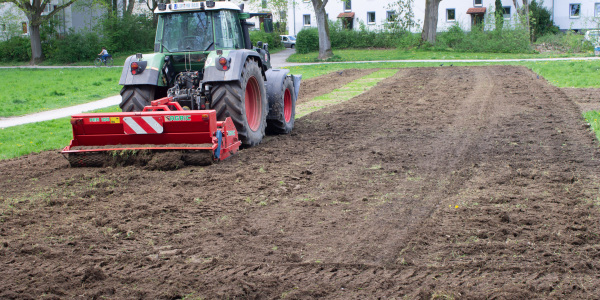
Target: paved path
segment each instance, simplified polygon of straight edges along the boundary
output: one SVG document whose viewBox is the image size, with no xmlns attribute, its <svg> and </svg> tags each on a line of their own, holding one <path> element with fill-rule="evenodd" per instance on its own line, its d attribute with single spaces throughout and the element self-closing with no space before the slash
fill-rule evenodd
<svg viewBox="0 0 600 300">
<path fill-rule="evenodd" d="M 121 95 L 115 96 L 92 102 L 69 107 L 59 109 L 51 110 L 33 114 L 18 117 L 0 118 L 0 128 L 4 128 L 14 126 L 30 123 L 38 122 L 61 118 L 66 117 L 83 112 L 103 108 L 110 106 L 119 104 L 121 101 Z"/>
<path fill-rule="evenodd" d="M 483 62 L 529 62 L 556 61 L 583 60 L 599 60 L 600 57 L 557 58 L 523 59 L 498 59 L 462 60 L 392 60 L 341 62 L 309 63 L 289 63 L 285 61 L 291 54 L 295 53 L 295 49 L 286 49 L 271 55 L 271 65 L 276 68 L 304 65 L 313 65 L 337 63 L 426 63 L 460 63 Z M 81 105 L 59 109 L 18 117 L 0 118 L 0 128 L 8 127 L 30 123 L 43 121 L 60 118 L 83 112 L 102 108 L 119 104 L 122 98 L 118 95 Z M 23 66 L 18 68 L 66 68 L 57 66 Z M 85 66 L 68 67 L 69 68 L 89 68 Z M 14 68 L 16 67 L 0 67 L 1 68 Z"/>
</svg>

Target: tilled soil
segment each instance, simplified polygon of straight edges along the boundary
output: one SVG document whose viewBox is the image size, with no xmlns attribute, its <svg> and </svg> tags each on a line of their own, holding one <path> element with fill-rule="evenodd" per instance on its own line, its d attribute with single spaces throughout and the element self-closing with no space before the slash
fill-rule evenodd
<svg viewBox="0 0 600 300">
<path fill-rule="evenodd" d="M 583 121 L 578 107 L 567 95 L 523 67 L 497 66 L 403 69 L 364 94 L 297 120 L 293 134 L 267 137 L 260 146 L 244 150 L 226 161 L 207 167 L 185 167 L 172 171 L 152 171 L 136 166 L 109 168 L 69 168 L 66 160 L 52 151 L 0 163 L 1 210 L 0 221 L 0 298 L 110 298 L 174 299 L 188 296 L 210 299 L 332 299 L 413 298 L 497 299 L 570 298 L 596 299 L 600 292 L 600 190 L 598 142 Z"/>
</svg>

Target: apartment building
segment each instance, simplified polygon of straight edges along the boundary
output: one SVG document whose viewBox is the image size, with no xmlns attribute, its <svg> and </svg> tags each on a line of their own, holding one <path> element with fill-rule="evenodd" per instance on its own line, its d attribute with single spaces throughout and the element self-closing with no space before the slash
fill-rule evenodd
<svg viewBox="0 0 600 300">
<path fill-rule="evenodd" d="M 369 30 L 379 30 L 384 28 L 394 16 L 393 0 L 330 0 L 325 8 L 330 21 L 340 20 L 346 28 L 356 28 L 363 23 Z M 578 31 L 598 28 L 600 20 L 600 0 L 545 0 L 542 4 L 550 10 L 554 22 L 562 30 L 574 30 Z M 464 30 L 470 30 L 473 25 L 484 22 L 489 10 L 495 10 L 495 0 L 445 0 L 440 2 L 438 14 L 438 31 L 444 31 L 456 24 L 460 25 Z M 310 0 L 291 1 L 289 7 L 288 28 L 289 34 L 295 34 L 304 28 L 311 27 L 316 27 L 316 17 Z M 516 22 L 517 11 L 512 0 L 502 0 L 504 23 Z M 413 30 L 418 31 L 422 26 L 425 13 L 425 0 L 415 0 L 412 9 L 418 26 Z M 517 0 L 517 5 L 522 2 Z"/>
</svg>

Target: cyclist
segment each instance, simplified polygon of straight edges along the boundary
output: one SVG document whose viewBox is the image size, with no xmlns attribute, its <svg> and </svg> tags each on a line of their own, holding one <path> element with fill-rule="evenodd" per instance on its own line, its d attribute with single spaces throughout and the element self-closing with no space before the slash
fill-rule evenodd
<svg viewBox="0 0 600 300">
<path fill-rule="evenodd" d="M 102 47 L 102 51 L 97 55 L 101 56 L 103 63 L 106 63 L 106 59 L 110 56 L 107 51 L 105 47 Z"/>
</svg>

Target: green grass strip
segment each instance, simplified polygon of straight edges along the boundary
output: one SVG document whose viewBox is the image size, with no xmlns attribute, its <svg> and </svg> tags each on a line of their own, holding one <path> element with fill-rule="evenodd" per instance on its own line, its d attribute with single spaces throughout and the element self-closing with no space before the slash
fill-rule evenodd
<svg viewBox="0 0 600 300">
<path fill-rule="evenodd" d="M 584 113 L 583 114 L 583 115 L 586 120 L 590 125 L 592 130 L 595 132 L 596 136 L 600 142 L 600 111 L 588 111 Z"/>
<path fill-rule="evenodd" d="M 58 69 L 0 69 L 0 76 L 3 80 L 0 86 L 0 117 L 18 116 L 80 104 L 102 99 L 119 93 L 121 86 L 118 84 L 122 68 L 98 68 L 72 69 L 60 68 Z"/>
<path fill-rule="evenodd" d="M 396 74 L 400 70 L 396 69 L 382 69 L 361 78 L 357 79 L 338 89 L 336 89 L 330 93 L 316 97 L 310 101 L 298 104 L 296 108 L 296 118 L 302 117 L 308 114 L 321 109 L 325 107 L 341 103 L 359 95 L 367 91 L 376 85 L 381 81 Z"/>
<path fill-rule="evenodd" d="M 549 58 L 580 57 L 593 56 L 593 52 L 589 51 L 585 53 L 569 53 L 547 52 L 539 54 L 488 53 L 478 53 L 451 51 L 410 50 L 398 49 L 338 49 L 334 51 L 334 57 L 328 61 L 364 61 L 387 60 L 443 60 L 466 59 L 516 59 Z M 318 52 L 310 52 L 312 53 L 302 54 L 296 53 L 291 55 L 286 61 L 290 62 L 309 63 L 318 62 Z"/>
<path fill-rule="evenodd" d="M 61 149 L 68 145 L 73 136 L 69 117 L 5 128 L 0 128 L 0 159 L 8 159 L 32 153 L 35 153 L 47 150 Z M 117 106 L 110 107 L 93 111 L 94 112 L 121 112 L 120 108 Z"/>
</svg>

